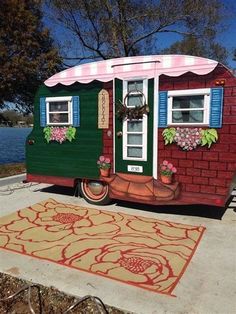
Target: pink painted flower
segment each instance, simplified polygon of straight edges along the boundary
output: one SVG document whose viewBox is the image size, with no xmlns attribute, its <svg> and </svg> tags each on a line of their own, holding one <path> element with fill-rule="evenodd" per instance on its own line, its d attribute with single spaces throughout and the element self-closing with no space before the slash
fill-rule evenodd
<svg viewBox="0 0 236 314">
<path fill-rule="evenodd" d="M 60 144 L 66 140 L 66 134 L 67 128 L 53 127 L 51 133 L 51 140 L 59 142 Z"/>
<path fill-rule="evenodd" d="M 97 162 L 98 168 L 103 169 L 109 169 L 111 166 L 111 162 L 110 158 L 104 156 L 100 156 Z"/>
<path fill-rule="evenodd" d="M 177 132 L 174 138 L 174 140 L 177 144 L 179 146 L 184 150 L 190 151 L 196 148 L 201 142 L 201 128 L 176 128 Z"/>
<path fill-rule="evenodd" d="M 166 176 L 171 176 L 172 174 L 177 172 L 177 170 L 173 165 L 173 164 L 165 160 L 164 160 L 162 164 L 160 166 L 160 174 Z"/>
<path fill-rule="evenodd" d="M 104 156 L 100 156 L 99 159 L 102 163 L 103 162 L 105 161 L 105 157 Z"/>
</svg>

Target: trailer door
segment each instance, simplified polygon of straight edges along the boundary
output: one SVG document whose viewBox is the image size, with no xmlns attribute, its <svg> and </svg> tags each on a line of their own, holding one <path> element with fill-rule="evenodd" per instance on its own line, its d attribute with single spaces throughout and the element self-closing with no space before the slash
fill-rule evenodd
<svg viewBox="0 0 236 314">
<path fill-rule="evenodd" d="M 136 79 L 123 80 L 115 79 L 115 127 L 114 138 L 115 172 L 145 175 L 152 176 L 153 162 L 153 111 L 154 79 L 148 80 L 144 78 L 134 78 Z M 140 118 L 135 118 L 132 112 L 138 108 L 141 108 L 144 104 L 148 105 L 148 112 L 144 111 Z M 123 110 L 125 112 L 122 118 L 118 113 Z M 131 117 L 128 116 L 128 112 L 131 112 Z"/>
</svg>

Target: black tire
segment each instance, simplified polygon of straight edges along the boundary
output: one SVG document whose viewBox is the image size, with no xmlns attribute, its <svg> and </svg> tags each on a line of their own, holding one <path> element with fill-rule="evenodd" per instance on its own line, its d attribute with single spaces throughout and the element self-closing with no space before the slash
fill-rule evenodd
<svg viewBox="0 0 236 314">
<path fill-rule="evenodd" d="M 85 199 L 88 203 L 96 205 L 105 205 L 110 204 L 111 200 L 109 196 L 109 187 L 105 182 L 93 180 L 85 179 L 84 179 L 79 182 L 78 181 L 80 195 Z"/>
</svg>

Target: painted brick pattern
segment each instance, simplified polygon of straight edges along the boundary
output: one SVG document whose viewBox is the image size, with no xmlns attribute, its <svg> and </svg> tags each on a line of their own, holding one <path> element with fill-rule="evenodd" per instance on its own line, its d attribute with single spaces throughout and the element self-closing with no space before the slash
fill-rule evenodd
<svg viewBox="0 0 236 314">
<path fill-rule="evenodd" d="M 164 76 L 160 76 L 160 90 L 176 90 L 193 88 L 210 88 L 215 87 L 215 80 L 224 78 L 226 82 L 224 90 L 223 128 L 217 129 L 219 136 L 219 140 L 209 148 L 198 146 L 196 151 L 187 152 L 183 151 L 175 144 L 163 146 L 162 128 L 158 130 L 158 162 L 160 163 L 165 159 L 173 163 L 177 168 L 177 173 L 175 177 L 182 185 L 182 190 L 188 192 L 209 194 L 223 196 L 227 196 L 234 173 L 236 173 L 236 79 L 227 71 L 219 66 L 212 73 L 202 76 L 198 76 L 194 74 L 186 74 L 180 77 L 172 78 Z"/>
<path fill-rule="evenodd" d="M 109 83 L 104 83 L 103 88 L 107 90 L 109 93 L 109 128 L 107 129 L 103 129 L 103 150 L 102 154 L 105 156 L 110 158 L 111 160 L 112 165 L 113 163 L 113 87 L 111 82 L 107 82 Z"/>
</svg>

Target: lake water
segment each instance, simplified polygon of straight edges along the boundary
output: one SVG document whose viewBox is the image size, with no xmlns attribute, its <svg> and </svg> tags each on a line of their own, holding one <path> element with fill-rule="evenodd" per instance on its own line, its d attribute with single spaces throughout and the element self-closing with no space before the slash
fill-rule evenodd
<svg viewBox="0 0 236 314">
<path fill-rule="evenodd" d="M 24 162 L 25 160 L 25 142 L 26 138 L 30 132 L 31 132 L 32 128 L 7 128 L 3 127 L 2 129 L 0 126 L 0 164 L 14 163 L 19 162 Z"/>
</svg>

